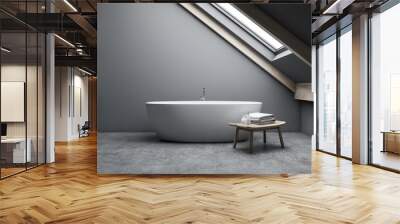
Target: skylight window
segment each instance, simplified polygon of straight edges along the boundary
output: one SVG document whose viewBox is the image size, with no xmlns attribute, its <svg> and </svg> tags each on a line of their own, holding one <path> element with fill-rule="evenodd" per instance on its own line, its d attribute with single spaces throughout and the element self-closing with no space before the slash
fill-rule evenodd
<svg viewBox="0 0 400 224">
<path fill-rule="evenodd" d="M 230 3 L 214 3 L 213 5 L 215 6 L 239 25 L 241 26 L 249 32 L 259 40 L 266 45 L 272 50 L 275 52 L 279 50 L 284 47 L 280 42 L 261 27 L 247 16 Z"/>
</svg>

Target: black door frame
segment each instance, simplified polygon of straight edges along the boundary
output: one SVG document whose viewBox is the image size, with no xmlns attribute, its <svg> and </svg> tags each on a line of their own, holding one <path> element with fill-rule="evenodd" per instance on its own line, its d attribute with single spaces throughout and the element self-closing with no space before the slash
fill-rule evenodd
<svg viewBox="0 0 400 224">
<path fill-rule="evenodd" d="M 352 160 L 352 158 L 342 155 L 341 150 L 341 119 L 340 114 L 341 110 L 340 106 L 341 100 L 340 94 L 341 95 L 340 83 L 341 79 L 340 50 L 340 38 L 344 33 L 352 31 L 342 32 L 347 29 L 351 28 L 351 23 L 343 28 L 337 29 L 336 33 L 335 33 L 320 41 L 316 46 L 316 53 L 315 51 L 316 57 L 316 150 L 324 153 L 342 158 L 349 160 Z M 336 101 L 336 153 L 329 152 L 319 147 L 319 110 L 320 112 L 319 103 L 319 54 L 319 48 L 321 43 L 326 41 L 330 42 L 327 40 L 333 37 L 335 38 L 329 41 L 336 41 Z"/>
</svg>

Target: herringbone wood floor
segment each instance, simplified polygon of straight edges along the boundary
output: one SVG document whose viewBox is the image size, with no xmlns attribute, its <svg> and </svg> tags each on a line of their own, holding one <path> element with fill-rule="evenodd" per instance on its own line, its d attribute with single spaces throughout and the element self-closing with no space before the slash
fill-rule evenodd
<svg viewBox="0 0 400 224">
<path fill-rule="evenodd" d="M 19 175 L 0 181 L 0 223 L 211 223 L 381 223 L 400 223 L 400 175 L 371 167 L 354 165 L 348 161 L 313 151 L 313 175 L 279 176 L 96 176 L 96 139 L 92 137 L 79 141 L 57 145 L 57 163 L 43 166 Z"/>
</svg>

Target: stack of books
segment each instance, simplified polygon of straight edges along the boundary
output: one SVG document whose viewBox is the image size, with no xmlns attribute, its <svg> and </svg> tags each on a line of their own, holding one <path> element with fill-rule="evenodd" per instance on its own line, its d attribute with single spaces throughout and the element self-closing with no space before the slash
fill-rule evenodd
<svg viewBox="0 0 400 224">
<path fill-rule="evenodd" d="M 271 124 L 275 123 L 275 116 L 272 114 L 265 113 L 261 113 L 257 112 L 258 113 L 250 113 L 249 115 L 250 123 L 253 124 L 262 125 Z"/>
</svg>

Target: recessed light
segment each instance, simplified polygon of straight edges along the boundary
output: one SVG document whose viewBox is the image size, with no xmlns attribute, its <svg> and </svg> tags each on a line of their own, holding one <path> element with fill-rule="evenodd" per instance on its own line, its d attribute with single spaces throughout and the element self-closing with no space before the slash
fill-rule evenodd
<svg viewBox="0 0 400 224">
<path fill-rule="evenodd" d="M 8 53 L 9 53 L 12 51 L 4 47 L 1 47 L 1 49 L 0 47 L 1 51 Z"/>
<path fill-rule="evenodd" d="M 73 48 L 75 48 L 75 44 L 74 46 L 73 44 L 62 37 L 56 34 L 53 35 L 63 42 Z"/>
<path fill-rule="evenodd" d="M 78 71 L 79 70 L 84 73 L 90 76 L 94 75 L 93 74 L 85 70 L 78 67 Z"/>
<path fill-rule="evenodd" d="M 67 4 L 74 12 L 78 12 L 78 10 L 67 0 L 63 0 L 65 4 Z"/>
</svg>

